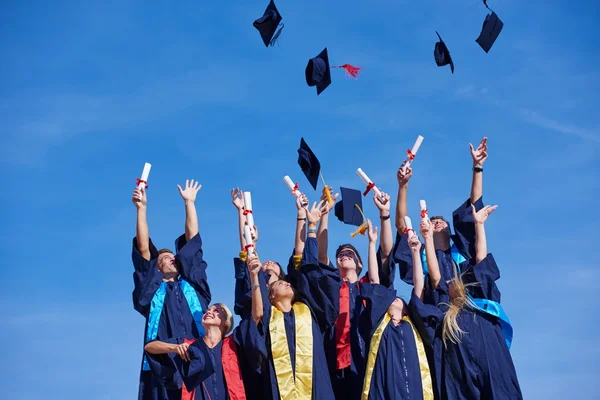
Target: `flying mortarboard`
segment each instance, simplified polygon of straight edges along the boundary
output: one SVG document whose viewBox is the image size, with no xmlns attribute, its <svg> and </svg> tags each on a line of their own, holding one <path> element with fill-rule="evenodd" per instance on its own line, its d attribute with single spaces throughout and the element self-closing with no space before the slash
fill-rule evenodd
<svg viewBox="0 0 600 400">
<path fill-rule="evenodd" d="M 434 52 L 435 62 L 439 67 L 444 66 L 449 64 L 451 68 L 451 72 L 454 73 L 454 64 L 450 55 L 450 53 L 446 45 L 437 31 L 436 33 L 440 41 L 435 44 Z"/>
<path fill-rule="evenodd" d="M 504 25 L 495 12 L 490 9 L 487 4 L 487 0 L 483 0 L 484 5 L 492 12 L 487 15 L 483 23 L 482 29 L 480 34 L 476 41 L 487 54 L 491 48 L 502 30 Z"/>
<path fill-rule="evenodd" d="M 314 153 L 307 144 L 303 138 L 301 138 L 300 146 L 298 150 L 299 155 L 298 158 L 298 162 L 303 172 L 314 189 L 316 190 L 320 172 L 321 167 L 319 161 Z"/>
<path fill-rule="evenodd" d="M 282 19 L 282 18 L 273 0 L 271 0 L 262 17 L 255 20 L 253 25 L 259 32 L 266 47 L 273 46 L 281 33 L 284 26 L 282 23 L 280 28 L 277 32 L 277 29 Z"/>
<path fill-rule="evenodd" d="M 364 221 L 363 216 L 358 207 L 362 207 L 362 193 L 358 190 L 341 187 L 340 189 L 341 193 L 341 200 L 336 203 L 334 211 L 336 217 L 341 221 L 346 224 L 357 226 L 362 225 Z"/>
<path fill-rule="evenodd" d="M 326 47 L 319 55 L 309 60 L 305 70 L 305 75 L 308 86 L 316 86 L 318 95 L 326 89 L 331 83 L 331 77 L 330 68 L 340 68 L 346 70 L 346 76 L 351 78 L 356 79 L 361 68 L 353 66 L 349 64 L 345 64 L 338 66 L 330 66 L 327 49 Z"/>
</svg>

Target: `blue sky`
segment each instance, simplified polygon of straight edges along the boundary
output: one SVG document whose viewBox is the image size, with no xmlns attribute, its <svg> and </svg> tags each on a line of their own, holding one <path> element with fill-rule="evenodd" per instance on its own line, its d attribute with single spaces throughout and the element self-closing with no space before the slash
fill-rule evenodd
<svg viewBox="0 0 600 400">
<path fill-rule="evenodd" d="M 144 322 L 131 306 L 132 274 L 130 248 L 135 229 L 135 209 L 129 198 L 145 161 L 153 163 L 148 194 L 150 234 L 159 246 L 170 246 L 183 229 L 184 209 L 175 185 L 193 177 L 203 183 L 197 205 L 214 300 L 233 303 L 232 259 L 237 252 L 236 215 L 228 194 L 234 185 L 252 193 L 262 256 L 285 262 L 292 248 L 295 219 L 294 200 L 281 181 L 286 174 L 308 187 L 296 163 L 298 142 L 303 135 L 320 158 L 328 185 L 362 188 L 354 171 L 361 166 L 381 188 L 396 197 L 395 171 L 419 133 L 426 138 L 416 160 L 409 195 L 410 214 L 417 218 L 418 200 L 424 197 L 433 213 L 447 215 L 469 195 L 471 163 L 467 144 L 488 135 L 490 157 L 485 166 L 484 200 L 500 206 L 487 225 L 490 249 L 500 264 L 503 302 L 516 330 L 512 351 L 525 399 L 595 398 L 600 348 L 596 339 L 600 316 L 593 310 L 600 271 L 594 248 L 598 239 L 600 150 L 599 81 L 595 1 L 568 7 L 567 1 L 489 1 L 506 26 L 488 55 L 475 42 L 487 11 L 478 0 L 409 2 L 392 0 L 328 2 L 279 0 L 277 4 L 286 24 L 277 47 L 266 49 L 251 22 L 261 16 L 268 2 L 119 2 L 4 2 L 1 7 L 0 122 L 1 242 L 4 265 L 0 339 L 5 345 L 0 381 L 6 399 L 133 399 L 136 395 Z M 327 46 L 332 64 L 348 63 L 363 67 L 358 81 L 345 79 L 341 70 L 332 70 L 333 83 L 320 97 L 303 81 L 306 62 Z M 456 72 L 436 66 L 432 56 L 438 30 L 455 58 Z M 331 231 L 331 246 L 349 241 L 352 228 L 333 221 Z M 377 221 L 375 206 L 367 198 L 365 212 Z M 368 248 L 365 236 L 353 241 L 364 254 Z M 401 294 L 410 290 L 398 283 Z"/>
</svg>

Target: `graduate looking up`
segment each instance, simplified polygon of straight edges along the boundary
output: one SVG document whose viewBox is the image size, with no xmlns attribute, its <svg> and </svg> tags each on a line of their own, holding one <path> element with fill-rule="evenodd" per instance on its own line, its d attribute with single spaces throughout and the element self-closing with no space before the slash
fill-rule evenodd
<svg viewBox="0 0 600 400">
<path fill-rule="evenodd" d="M 289 262 L 287 276 L 270 284 L 268 290 L 269 304 L 263 304 L 261 296 L 252 296 L 252 310 L 254 319 L 260 318 L 259 329 L 265 339 L 259 349 L 263 357 L 257 357 L 257 361 L 261 362 L 262 372 L 265 386 L 264 399 L 271 400 L 280 399 L 329 400 L 334 398 L 331 382 L 325 355 L 324 340 L 325 332 L 331 327 L 338 315 L 340 278 L 338 270 L 332 266 L 318 263 L 318 243 L 316 237 L 317 227 L 323 208 L 315 203 L 310 211 L 303 207 L 301 199 L 296 198 L 297 218 L 294 250 Z M 262 310 L 263 314 L 253 314 Z"/>
<path fill-rule="evenodd" d="M 484 137 L 476 149 L 470 143 L 470 150 L 473 163 L 470 197 L 453 212 L 453 223 L 455 234 L 451 233 L 449 224 L 441 215 L 430 217 L 432 224 L 436 254 L 443 279 L 450 280 L 454 275 L 454 264 L 466 267 L 469 263 L 473 263 L 475 252 L 474 244 L 475 236 L 471 205 L 475 206 L 476 210 L 483 208 L 482 189 L 483 166 L 487 158 L 487 138 Z M 412 176 L 413 169 L 401 166 L 397 172 L 398 186 L 398 195 L 396 209 L 396 217 L 395 221 L 397 230 L 396 241 L 393 255 L 394 259 L 399 265 L 401 279 L 407 283 L 412 285 L 412 256 L 408 244 L 404 217 L 408 215 L 407 199 L 408 193 L 408 183 Z M 426 257 L 423 257 L 423 267 L 426 274 L 428 269 Z"/>
<path fill-rule="evenodd" d="M 137 221 L 136 236 L 133 240 L 132 259 L 134 266 L 134 289 L 132 294 L 134 307 L 145 319 L 144 343 L 176 337 L 194 339 L 204 335 L 204 329 L 202 325 L 202 316 L 210 303 L 211 295 L 206 273 L 207 265 L 203 258 L 202 241 L 200 236 L 195 205 L 196 196 L 201 187 L 198 182 L 186 180 L 185 188 L 178 185 L 179 192 L 184 202 L 186 216 L 185 223 L 185 233 L 176 240 L 176 255 L 169 249 L 157 250 L 150 237 L 147 219 L 147 197 L 144 189 L 134 189 L 132 200 L 137 209 Z M 153 376 L 147 358 L 143 356 L 138 398 L 144 400 L 158 400 L 167 399 L 181 391 L 175 386 L 162 383 Z"/>
</svg>

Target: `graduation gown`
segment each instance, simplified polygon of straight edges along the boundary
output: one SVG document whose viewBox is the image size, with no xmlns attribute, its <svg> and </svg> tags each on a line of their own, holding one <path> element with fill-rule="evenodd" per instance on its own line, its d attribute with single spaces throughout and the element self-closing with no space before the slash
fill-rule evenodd
<svg viewBox="0 0 600 400">
<path fill-rule="evenodd" d="M 469 198 L 453 212 L 453 224 L 455 233 L 451 237 L 452 243 L 458 252 L 467 260 L 458 266 L 460 272 L 474 262 L 475 252 L 475 231 L 470 199 Z M 408 284 L 413 285 L 412 272 L 413 265 L 412 260 L 412 254 L 408 242 L 408 234 L 401 232 L 397 232 L 393 253 L 394 262 L 399 263 L 400 278 Z M 436 250 L 436 254 L 442 277 L 442 280 L 447 281 L 454 277 L 454 264 L 450 249 L 446 251 Z M 482 196 L 473 204 L 478 212 L 483 207 Z M 425 279 L 427 284 L 429 278 L 426 274 Z M 431 303 L 430 299 L 424 298 L 425 301 Z M 424 245 L 421 252 L 425 252 Z"/>
<path fill-rule="evenodd" d="M 471 400 L 480 399 L 503 400 L 523 398 L 513 362 L 503 335 L 499 319 L 477 309 L 465 308 L 459 313 L 457 320 L 460 327 L 465 333 L 458 344 L 447 341 L 447 348 L 443 346 L 441 336 L 444 312 L 448 307 L 438 303 L 437 315 L 431 306 L 421 303 L 415 308 L 421 317 L 423 335 L 431 343 L 437 368 L 436 375 L 441 377 L 441 398 Z M 495 282 L 500 276 L 498 268 L 492 255 L 488 254 L 486 258 L 476 265 L 467 269 L 462 278 L 464 283 L 478 283 L 468 288 L 472 298 L 485 298 L 500 303 L 500 293 Z M 437 290 L 440 295 L 440 303 L 450 303 L 447 285 L 442 279 Z"/>
<path fill-rule="evenodd" d="M 354 283 L 343 282 L 340 291 L 340 311 L 336 322 L 326 336 L 326 344 L 328 361 L 336 398 L 340 399 L 357 400 L 361 398 L 362 384 L 366 359 L 368 351 L 368 346 L 364 338 L 359 332 L 359 319 L 365 307 L 365 303 L 360 295 L 361 285 L 369 280 L 365 274 L 360 280 Z M 393 283 L 395 272 L 395 265 L 392 259 L 392 254 L 388 254 L 388 262 L 383 266 L 381 246 L 377 253 L 377 257 L 380 280 L 383 286 L 393 288 Z M 345 365 L 344 369 L 339 367 Z"/>
<path fill-rule="evenodd" d="M 368 399 L 376 400 L 433 399 L 433 390 L 429 366 L 423 343 L 418 341 L 420 337 L 407 318 L 403 319 L 397 327 L 387 316 L 387 311 L 389 307 L 396 298 L 395 290 L 383 286 L 366 283 L 361 286 L 361 297 L 366 300 L 367 305 L 360 319 L 360 331 L 369 342 L 370 352 L 376 354 L 371 360 L 366 363 L 367 376 L 365 380 L 362 392 L 368 388 Z M 408 303 L 409 315 L 413 304 Z M 424 386 L 427 394 L 424 398 Z"/>
<path fill-rule="evenodd" d="M 182 288 L 181 281 L 165 282 L 164 304 L 158 322 L 156 340 L 165 340 L 175 337 L 194 339 L 200 337 L 200 332 Z M 145 260 L 141 255 L 137 246 L 137 241 L 135 237 L 133 241 L 132 258 L 135 270 L 133 275 L 134 281 L 134 289 L 132 294 L 134 309 L 144 316 L 146 321 L 144 335 L 144 345 L 146 341 L 152 301 L 162 284 L 162 274 L 157 269 L 156 264 L 158 256 L 158 251 L 150 239 L 151 261 Z M 176 258 L 180 271 L 180 278 L 185 279 L 192 288 L 203 310 L 207 309 L 211 299 L 210 289 L 208 285 L 206 271 L 207 265 L 203 258 L 201 237 L 198 233 L 187 243 L 183 234 L 176 242 L 177 250 Z M 155 379 L 151 371 L 143 366 L 147 365 L 142 361 L 142 366 L 138 396 L 138 400 L 159 400 L 175 398 L 180 398 L 178 389 L 171 385 L 162 383 Z"/>
<path fill-rule="evenodd" d="M 325 334 L 333 324 L 338 316 L 339 302 L 339 293 L 341 282 L 339 271 L 330 265 L 318 264 L 318 243 L 316 238 L 307 238 L 305 249 L 298 269 L 295 268 L 294 257 L 290 259 L 287 278 L 296 290 L 296 301 L 305 304 L 310 312 L 312 343 L 312 365 L 310 377 L 311 389 L 309 395 L 314 400 L 330 400 L 334 398 L 333 390 L 327 363 L 324 344 Z M 265 386 L 264 393 L 264 400 L 278 400 L 281 396 L 278 384 L 278 380 L 273 359 L 273 346 L 278 344 L 271 341 L 271 308 L 266 306 L 264 318 L 258 329 L 264 337 L 263 346 L 259 349 L 262 355 L 262 374 Z M 287 349 L 292 368 L 292 382 L 299 383 L 301 378 L 296 375 L 297 364 L 296 331 L 296 313 L 292 308 L 291 312 L 283 313 L 283 322 L 287 343 Z M 290 387 L 282 382 L 284 388 Z"/>
</svg>

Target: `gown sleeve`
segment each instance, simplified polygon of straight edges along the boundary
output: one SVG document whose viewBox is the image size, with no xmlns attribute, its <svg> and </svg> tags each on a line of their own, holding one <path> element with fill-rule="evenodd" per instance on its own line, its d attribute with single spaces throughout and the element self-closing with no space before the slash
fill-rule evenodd
<svg viewBox="0 0 600 400">
<path fill-rule="evenodd" d="M 207 264 L 203 259 L 202 240 L 199 232 L 187 243 L 185 235 L 181 235 L 176 242 L 177 253 L 176 256 L 180 269 L 181 276 L 192 285 L 197 292 L 203 309 L 206 310 L 211 300 L 211 293 L 206 274 Z"/>
<path fill-rule="evenodd" d="M 493 256 L 490 252 L 483 260 L 474 266 L 468 268 L 463 275 L 463 281 L 466 283 L 470 283 L 474 284 L 467 287 L 472 297 L 486 299 L 501 303 L 501 294 L 495 282 L 500 278 L 500 272 Z"/>
<path fill-rule="evenodd" d="M 365 339 L 369 339 L 381 320 L 387 312 L 389 306 L 393 303 L 396 298 L 396 291 L 383 285 L 379 284 L 362 283 L 360 286 L 360 297 L 366 302 L 366 306 L 359 318 L 359 322 L 361 334 Z"/>
<path fill-rule="evenodd" d="M 245 358 L 247 363 L 254 372 L 260 373 L 264 360 L 266 360 L 268 356 L 265 338 L 261 333 L 256 323 L 250 318 L 246 318 L 241 321 L 233 333 L 235 342 L 238 347 Z"/>
<path fill-rule="evenodd" d="M 432 346 L 436 335 L 436 332 L 442 325 L 444 317 L 444 307 L 442 303 L 449 301 L 448 290 L 446 284 L 442 279 L 436 289 L 432 291 L 437 293 L 424 293 L 424 297 L 437 298 L 439 302 L 438 304 L 428 304 L 424 302 L 411 290 L 411 298 L 409 304 L 409 311 L 414 323 L 422 338 L 427 345 Z"/>
<path fill-rule="evenodd" d="M 468 199 L 458 207 L 453 213 L 453 225 L 455 233 L 452 237 L 452 241 L 462 255 L 468 260 L 473 260 L 475 257 L 475 228 L 470 199 Z M 483 201 L 481 196 L 478 200 L 473 203 L 477 212 L 478 211 L 483 208 Z"/>
<path fill-rule="evenodd" d="M 150 246 L 151 260 L 146 260 L 141 254 L 139 250 L 136 238 L 134 236 L 132 248 L 132 259 L 134 267 L 133 279 L 134 281 L 134 289 L 132 293 L 132 297 L 134 309 L 144 316 L 148 315 L 152 299 L 162 280 L 162 275 L 157 269 L 156 264 L 158 255 L 158 251 L 150 239 Z"/>
<path fill-rule="evenodd" d="M 174 359 L 176 357 L 176 353 L 159 354 L 152 354 L 148 352 L 144 352 L 153 375 L 166 389 L 173 390 L 180 389 L 182 380 L 180 375 L 176 367 Z M 165 343 L 176 344 L 181 344 L 184 342 L 184 338 L 169 338 L 171 339 L 160 340 Z"/>
<path fill-rule="evenodd" d="M 397 232 L 395 244 L 393 250 L 393 262 L 397 263 L 399 267 L 399 271 L 401 280 L 410 285 L 414 285 L 413 278 L 413 267 L 412 254 L 408 242 L 408 233 L 401 234 Z M 423 244 L 421 252 L 425 250 Z"/>
<path fill-rule="evenodd" d="M 396 265 L 393 258 L 394 250 L 391 251 L 387 258 L 387 262 L 384 264 L 382 261 L 383 255 L 381 247 L 379 247 L 377 253 L 377 260 L 379 275 L 380 284 L 386 287 L 390 288 L 394 288 L 394 279 L 395 275 Z"/>
<path fill-rule="evenodd" d="M 175 355 L 173 359 L 175 366 L 181 377 L 187 389 L 190 391 L 196 388 L 211 375 L 215 372 L 215 367 L 212 361 L 204 340 L 198 339 L 188 347 L 188 353 L 190 358 L 190 362 L 184 361 L 179 355 Z"/>
<path fill-rule="evenodd" d="M 251 309 L 251 288 L 249 276 L 247 269 L 246 263 L 237 257 L 234 260 L 235 279 L 234 300 L 234 313 L 242 317 L 246 317 Z"/>
</svg>

